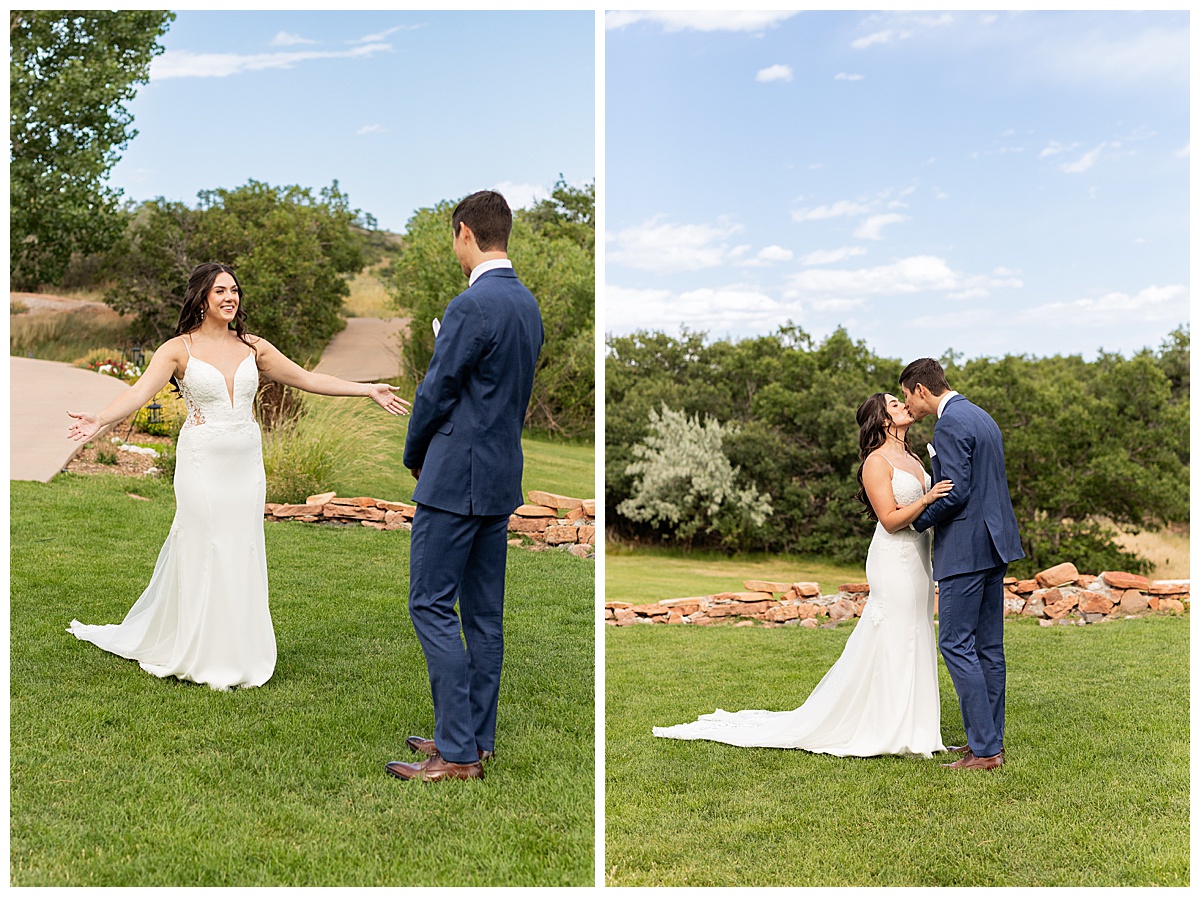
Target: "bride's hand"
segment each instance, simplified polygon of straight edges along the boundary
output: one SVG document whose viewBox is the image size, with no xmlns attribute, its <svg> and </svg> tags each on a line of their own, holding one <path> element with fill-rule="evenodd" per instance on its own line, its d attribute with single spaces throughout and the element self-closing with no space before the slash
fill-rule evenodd
<svg viewBox="0 0 1200 897">
<path fill-rule="evenodd" d="M 397 387 L 383 383 L 368 384 L 368 396 L 389 413 L 395 415 L 408 414 L 412 404 L 395 395 L 394 391 Z"/>
<path fill-rule="evenodd" d="M 933 502 L 949 493 L 953 487 L 952 481 L 947 479 L 934 484 L 924 496 L 926 508 L 933 503 Z"/>
<path fill-rule="evenodd" d="M 91 439 L 99 431 L 100 427 L 98 416 L 92 413 L 78 413 L 67 411 L 69 416 L 76 419 L 69 427 L 68 438 L 78 442 L 85 442 Z"/>
</svg>

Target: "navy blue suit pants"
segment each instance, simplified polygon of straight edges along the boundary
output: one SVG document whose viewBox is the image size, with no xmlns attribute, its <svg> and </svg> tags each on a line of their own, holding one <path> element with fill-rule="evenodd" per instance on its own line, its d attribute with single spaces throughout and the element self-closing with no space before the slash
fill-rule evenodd
<svg viewBox="0 0 1200 897">
<path fill-rule="evenodd" d="M 497 707 L 503 650 L 503 604 L 509 515 L 479 516 L 458 514 L 418 504 L 411 532 L 409 612 L 427 663 L 435 715 L 434 741 L 443 759 L 456 763 L 477 763 L 479 750 L 494 750 Z"/>
<path fill-rule="evenodd" d="M 1003 581 L 1007 567 L 1004 563 L 989 569 L 942 578 L 938 582 L 938 611 L 939 647 L 957 692 L 969 747 L 976 757 L 990 757 L 998 754 L 1003 746 L 1006 667 L 1003 646 Z"/>
</svg>

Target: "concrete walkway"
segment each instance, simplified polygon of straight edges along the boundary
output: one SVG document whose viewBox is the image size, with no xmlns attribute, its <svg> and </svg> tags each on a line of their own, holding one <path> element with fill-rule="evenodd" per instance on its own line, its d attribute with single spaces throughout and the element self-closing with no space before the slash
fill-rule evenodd
<svg viewBox="0 0 1200 897">
<path fill-rule="evenodd" d="M 398 377 L 400 372 L 399 338 L 406 331 L 410 318 L 347 318 L 347 327 L 331 340 L 314 371 L 329 374 L 357 382 L 374 382 Z"/>
<path fill-rule="evenodd" d="M 83 445 L 66 438 L 70 419 L 66 411 L 99 411 L 130 386 L 116 378 L 77 368 L 69 364 L 19 357 L 10 357 L 10 479 L 47 481 L 61 470 Z"/>
</svg>

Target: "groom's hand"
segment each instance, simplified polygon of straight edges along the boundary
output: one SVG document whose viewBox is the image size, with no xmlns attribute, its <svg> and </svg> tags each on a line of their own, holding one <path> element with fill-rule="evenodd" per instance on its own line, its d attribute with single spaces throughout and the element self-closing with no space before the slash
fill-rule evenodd
<svg viewBox="0 0 1200 897">
<path fill-rule="evenodd" d="M 422 468 L 417 468 L 415 469 L 410 469 L 410 474 L 413 476 L 414 480 L 419 480 L 420 473 Z"/>
</svg>

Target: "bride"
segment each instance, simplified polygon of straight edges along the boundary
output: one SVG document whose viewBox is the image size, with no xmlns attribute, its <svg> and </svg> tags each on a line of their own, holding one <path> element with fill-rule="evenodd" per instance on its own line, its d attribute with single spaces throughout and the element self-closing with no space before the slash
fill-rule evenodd
<svg viewBox="0 0 1200 897">
<path fill-rule="evenodd" d="M 147 588 L 119 625 L 85 625 L 74 619 L 67 631 L 114 654 L 138 661 L 143 669 L 161 678 L 171 676 L 206 684 L 216 690 L 263 685 L 273 673 L 277 649 L 269 611 L 263 523 L 265 484 L 260 430 L 252 414 L 260 373 L 284 384 L 327 396 L 368 396 L 392 415 L 407 413 L 408 404 L 387 384 L 361 384 L 306 371 L 265 340 L 246 333 L 242 290 L 231 268 L 215 262 L 196 266 L 189 279 L 175 336 L 158 349 L 140 380 L 99 413 L 71 412 L 70 439 L 90 441 L 103 426 L 123 420 L 150 400 L 168 381 L 175 381 L 189 412 L 178 439 L 175 477 L 176 513 Z"/>
<path fill-rule="evenodd" d="M 909 525 L 925 507 L 953 488 L 947 479 L 933 486 L 920 460 L 908 447 L 907 432 L 914 420 L 896 396 L 876 392 L 856 411 L 860 432 L 859 499 L 877 525 L 867 556 L 866 575 L 872 591 L 841 655 L 800 708 L 789 711 L 744 710 L 732 714 L 719 709 L 691 723 L 652 729 L 655 736 L 688 740 L 705 739 L 745 747 L 796 748 L 839 756 L 924 755 L 946 750 L 941 739 L 936 644 L 932 618 L 934 601 L 929 533 L 918 534 Z"/>
</svg>

